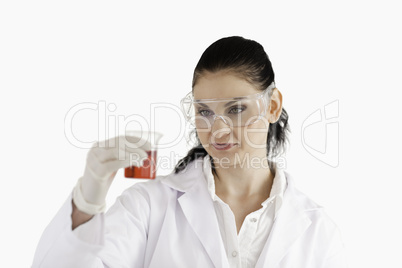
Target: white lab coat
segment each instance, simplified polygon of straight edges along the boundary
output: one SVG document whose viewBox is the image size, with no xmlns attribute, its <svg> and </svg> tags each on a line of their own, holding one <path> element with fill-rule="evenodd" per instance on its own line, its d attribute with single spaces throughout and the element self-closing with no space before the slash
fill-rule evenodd
<svg viewBox="0 0 402 268">
<path fill-rule="evenodd" d="M 72 231 L 71 226 L 71 195 L 44 232 L 37 248 L 32 267 L 72 267 L 76 268 L 105 267 L 115 268 L 122 267 L 138 267 L 169 268 L 208 267 L 229 268 L 228 259 L 221 237 L 218 223 L 211 197 L 208 192 L 202 169 L 203 162 L 199 159 L 191 163 L 183 173 L 164 176 L 148 182 L 135 184 L 123 193 L 105 215 L 101 214 Z M 282 205 L 279 211 L 268 239 L 255 267 L 284 268 L 342 268 L 346 266 L 343 244 L 337 227 L 319 206 L 295 188 L 293 180 L 289 174 L 285 172 L 287 183 Z M 87 235 L 78 235 L 81 231 Z"/>
</svg>

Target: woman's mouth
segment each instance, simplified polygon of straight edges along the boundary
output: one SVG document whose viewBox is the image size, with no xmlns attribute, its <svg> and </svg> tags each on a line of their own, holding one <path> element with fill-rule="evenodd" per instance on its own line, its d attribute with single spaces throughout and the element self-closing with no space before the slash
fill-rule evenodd
<svg viewBox="0 0 402 268">
<path fill-rule="evenodd" d="M 214 143 L 212 144 L 215 149 L 218 150 L 228 150 L 237 144 L 231 143 Z"/>
</svg>

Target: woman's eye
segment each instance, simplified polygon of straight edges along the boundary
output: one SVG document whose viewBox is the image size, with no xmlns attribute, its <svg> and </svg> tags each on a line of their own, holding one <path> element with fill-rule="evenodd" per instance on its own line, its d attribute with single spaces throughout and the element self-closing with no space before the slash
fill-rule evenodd
<svg viewBox="0 0 402 268">
<path fill-rule="evenodd" d="M 213 113 L 209 110 L 199 110 L 198 112 L 200 115 L 205 117 L 213 115 Z"/>
<path fill-rule="evenodd" d="M 229 113 L 232 114 L 238 114 L 244 111 L 246 108 L 242 106 L 237 106 L 230 108 Z"/>
</svg>

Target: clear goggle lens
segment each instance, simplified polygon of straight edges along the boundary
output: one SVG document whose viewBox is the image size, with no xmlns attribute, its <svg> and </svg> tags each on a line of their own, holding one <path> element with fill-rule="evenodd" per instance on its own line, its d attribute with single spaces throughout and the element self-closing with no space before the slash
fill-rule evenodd
<svg viewBox="0 0 402 268">
<path fill-rule="evenodd" d="M 252 95 L 227 99 L 204 99 L 194 100 L 193 97 L 192 92 L 188 93 L 184 99 L 182 99 L 181 104 L 183 112 L 187 120 L 196 127 L 199 128 L 206 129 L 211 128 L 215 120 L 221 120 L 229 126 L 234 127 L 248 126 L 256 122 L 265 116 L 268 109 L 269 101 L 272 90 L 275 86 L 273 82 L 270 87 L 260 93 Z"/>
</svg>

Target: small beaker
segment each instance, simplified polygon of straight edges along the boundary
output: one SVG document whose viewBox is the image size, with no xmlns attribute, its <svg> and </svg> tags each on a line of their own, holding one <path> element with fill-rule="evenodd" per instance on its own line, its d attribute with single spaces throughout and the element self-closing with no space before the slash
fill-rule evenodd
<svg viewBox="0 0 402 268">
<path fill-rule="evenodd" d="M 129 130 L 125 132 L 126 136 L 134 137 L 140 140 L 145 140 L 151 144 L 151 150 L 147 151 L 148 157 L 144 161 L 141 167 L 136 166 L 132 166 L 125 168 L 125 177 L 128 178 L 154 179 L 156 177 L 157 163 L 157 153 L 158 143 L 163 134 L 158 132 Z"/>
</svg>

